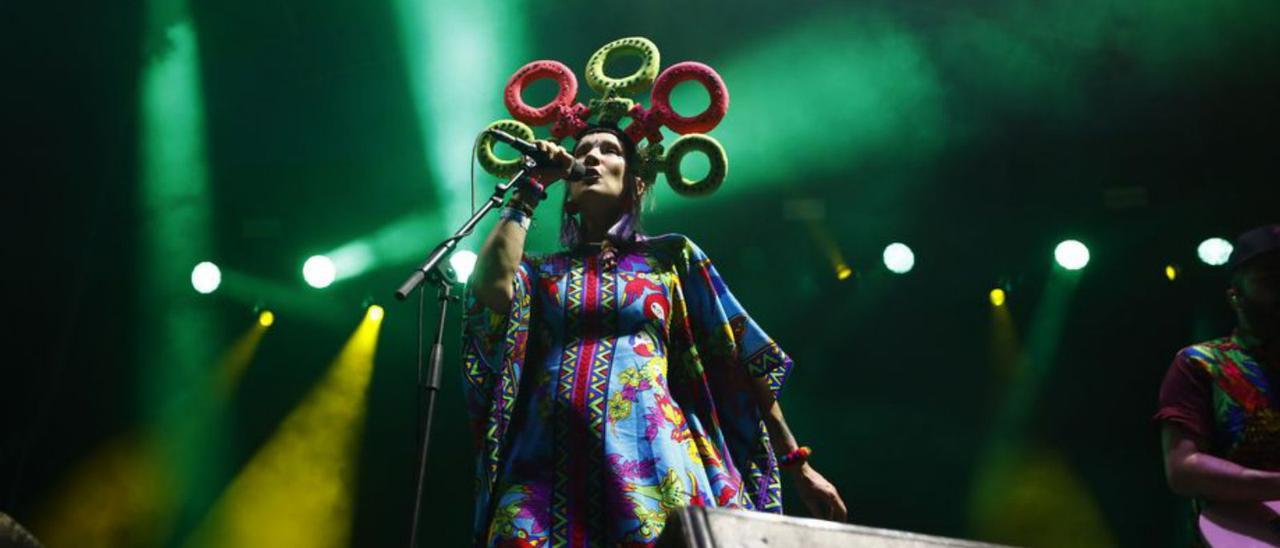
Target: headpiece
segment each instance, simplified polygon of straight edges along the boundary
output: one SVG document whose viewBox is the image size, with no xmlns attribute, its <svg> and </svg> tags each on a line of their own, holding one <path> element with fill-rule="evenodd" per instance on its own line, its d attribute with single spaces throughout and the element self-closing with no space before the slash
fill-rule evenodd
<svg viewBox="0 0 1280 548">
<path fill-rule="evenodd" d="M 527 140 L 536 139 L 532 127 L 550 125 L 551 138 L 556 141 L 576 135 L 593 124 L 620 128 L 634 142 L 639 165 L 632 171 L 651 185 L 662 172 L 674 191 L 682 196 L 704 196 L 714 192 L 723 182 L 727 172 L 727 156 L 718 141 L 706 134 L 720 123 L 729 107 L 729 93 L 721 77 L 708 65 L 690 61 L 678 63 L 659 73 L 660 59 L 657 46 L 641 36 L 616 40 L 602 47 L 588 59 L 585 75 L 588 85 L 602 97 L 589 99 L 587 105 L 577 101 L 578 80 L 565 64 L 552 60 L 534 61 L 520 68 L 509 79 L 504 92 L 504 104 L 513 118 L 496 121 L 488 126 Z M 688 117 L 677 114 L 670 105 L 670 93 L 675 86 L 690 79 L 699 82 L 709 94 L 710 103 L 703 113 Z M 493 153 L 493 138 L 486 135 L 479 143 L 478 159 L 486 172 L 499 177 L 510 177 L 521 167 L 520 159 L 502 160 Z M 551 103 L 536 108 L 526 104 L 520 95 L 528 84 L 544 78 L 554 79 L 559 87 Z M 685 155 L 695 151 L 703 152 L 711 166 L 707 175 L 699 181 L 685 180 L 680 171 L 680 164 Z M 623 56 L 640 57 L 641 67 L 623 79 L 606 76 L 605 65 Z M 662 145 L 662 126 L 682 135 L 667 148 Z M 646 108 L 629 97 L 650 88 L 650 107 Z M 624 127 L 619 122 L 628 117 L 632 120 Z"/>
</svg>

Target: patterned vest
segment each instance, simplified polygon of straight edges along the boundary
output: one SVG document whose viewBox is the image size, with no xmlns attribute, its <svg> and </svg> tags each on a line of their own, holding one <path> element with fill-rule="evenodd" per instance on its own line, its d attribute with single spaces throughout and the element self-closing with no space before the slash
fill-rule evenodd
<svg viewBox="0 0 1280 548">
<path fill-rule="evenodd" d="M 1191 346 L 1188 353 L 1194 364 L 1206 371 L 1213 380 L 1213 392 L 1214 430 L 1212 442 L 1212 453 L 1246 467 L 1267 470 L 1280 470 L 1280 397 L 1275 391 L 1278 376 L 1273 371 L 1269 377 L 1263 365 L 1256 360 L 1249 344 L 1236 335 Z"/>
</svg>

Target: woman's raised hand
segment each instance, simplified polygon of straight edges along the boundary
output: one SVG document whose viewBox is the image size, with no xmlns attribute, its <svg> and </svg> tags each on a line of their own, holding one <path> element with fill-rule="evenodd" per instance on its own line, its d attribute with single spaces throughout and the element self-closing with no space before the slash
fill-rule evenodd
<svg viewBox="0 0 1280 548">
<path fill-rule="evenodd" d="M 533 170 L 532 174 L 542 185 L 547 186 L 567 176 L 575 158 L 563 147 L 553 142 L 546 140 L 537 140 L 532 143 L 552 161 L 551 165 L 540 165 Z"/>
</svg>

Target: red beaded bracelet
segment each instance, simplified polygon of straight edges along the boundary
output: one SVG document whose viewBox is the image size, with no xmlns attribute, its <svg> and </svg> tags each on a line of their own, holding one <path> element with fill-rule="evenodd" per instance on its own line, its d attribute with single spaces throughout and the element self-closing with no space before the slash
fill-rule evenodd
<svg viewBox="0 0 1280 548">
<path fill-rule="evenodd" d="M 806 446 L 802 446 L 778 458 L 779 465 L 783 467 L 789 467 L 806 462 L 812 452 L 810 448 Z"/>
</svg>

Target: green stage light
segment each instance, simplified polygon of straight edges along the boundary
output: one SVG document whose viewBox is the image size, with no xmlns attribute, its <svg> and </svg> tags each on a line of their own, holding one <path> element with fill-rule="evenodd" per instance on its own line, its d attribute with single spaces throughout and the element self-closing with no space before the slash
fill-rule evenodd
<svg viewBox="0 0 1280 548">
<path fill-rule="evenodd" d="M 1054 255 L 1059 266 L 1072 271 L 1079 270 L 1085 267 L 1088 263 L 1090 259 L 1090 254 L 1088 248 L 1082 243 L 1076 240 L 1067 240 L 1062 242 L 1055 248 Z"/>
<path fill-rule="evenodd" d="M 452 254 L 450 258 L 450 264 L 454 270 L 457 278 L 460 283 L 466 283 L 473 271 L 478 256 L 474 252 L 467 250 L 461 250 Z"/>
<path fill-rule="evenodd" d="M 503 107 L 502 91 L 510 75 L 522 65 L 540 57 L 527 49 L 526 13 L 533 9 L 524 3 L 501 0 L 473 0 L 466 2 L 394 0 L 388 4 L 393 7 L 410 100 L 415 107 L 424 166 L 430 166 L 423 179 L 433 182 L 435 202 L 430 211 L 415 212 L 425 216 L 429 230 L 412 234 L 402 246 L 413 256 L 421 252 L 422 241 L 442 238 L 467 219 L 471 210 L 468 186 L 457 182 L 469 180 L 469 163 L 458 161 L 469 157 L 476 134 L 492 122 L 510 116 Z M 375 244 L 374 264 L 388 264 L 388 259 Z M 488 177 L 477 180 L 483 189 Z"/>
<path fill-rule="evenodd" d="M 158 500 L 137 499 L 125 504 L 139 513 L 137 522 L 110 531 L 128 531 L 126 544 L 175 544 L 165 536 L 196 516 L 188 515 L 201 504 L 178 504 L 182 502 L 211 500 L 220 485 L 218 478 L 230 462 L 224 458 L 229 428 L 209 386 L 209 366 L 219 361 L 217 344 L 226 328 L 215 309 L 198 298 L 177 298 L 187 294 L 186 278 L 199 293 L 219 292 L 221 297 L 234 288 L 230 272 L 222 272 L 214 265 L 191 267 L 214 256 L 215 227 L 206 140 L 207 130 L 200 48 L 203 41 L 185 2 L 147 0 L 136 5 L 143 41 L 138 57 L 137 148 L 137 218 L 137 274 L 143 291 L 137 292 L 136 354 L 139 362 L 134 374 L 122 378 L 136 399 L 133 405 L 137 431 L 155 447 L 154 471 L 161 487 Z M 103 529 L 82 539 L 52 540 L 53 545 L 83 546 L 104 542 L 115 534 Z M 146 480 L 141 480 L 138 490 L 146 491 Z M 132 486 L 133 478 L 126 475 L 121 478 Z M 121 514 L 104 510 L 106 516 Z"/>
<path fill-rule="evenodd" d="M 732 105 L 722 124 L 709 133 L 728 150 L 730 179 L 715 193 L 717 201 L 761 191 L 786 193 L 826 179 L 809 176 L 796 177 L 795 166 L 803 165 L 808 175 L 844 173 L 873 158 L 884 161 L 891 156 L 912 164 L 917 158 L 930 158 L 945 146 L 950 133 L 945 99 L 946 75 L 941 73 L 928 44 L 905 25 L 871 5 L 835 3 L 790 20 L 754 37 L 721 58 L 699 58 L 719 72 L 728 86 Z M 683 115 L 693 115 L 709 100 L 698 86 L 684 83 L 671 92 L 672 107 Z M 868 199 L 891 200 L 910 187 L 887 183 L 870 187 Z M 660 193 L 661 215 L 672 215 L 694 206 L 695 200 L 676 199 L 665 201 Z M 659 39 L 664 68 L 679 59 L 666 60 L 672 46 Z M 665 193 L 663 182 L 653 191 Z M 855 127 L 857 131 L 832 130 Z"/>
<path fill-rule="evenodd" d="M 1198 256 L 1202 262 L 1211 266 L 1220 266 L 1226 263 L 1233 249 L 1232 244 L 1221 238 L 1214 237 L 1207 239 L 1200 243 L 1197 249 Z"/>
<path fill-rule="evenodd" d="M 909 247 L 901 243 L 893 243 L 886 247 L 883 253 L 883 260 L 886 267 L 891 271 L 897 274 L 905 274 L 913 269 L 915 261 L 914 254 Z"/>
<path fill-rule="evenodd" d="M 196 265 L 193 270 L 191 276 L 191 281 L 192 285 L 196 291 L 202 294 L 209 294 L 215 291 L 219 287 L 222 278 L 220 269 L 213 263 L 208 261 L 204 261 Z"/>
<path fill-rule="evenodd" d="M 306 282 L 313 287 L 318 288 L 324 288 L 332 284 L 336 276 L 336 270 L 334 264 L 328 257 L 321 255 L 316 255 L 311 257 L 304 263 L 303 270 L 303 275 Z"/>
</svg>

